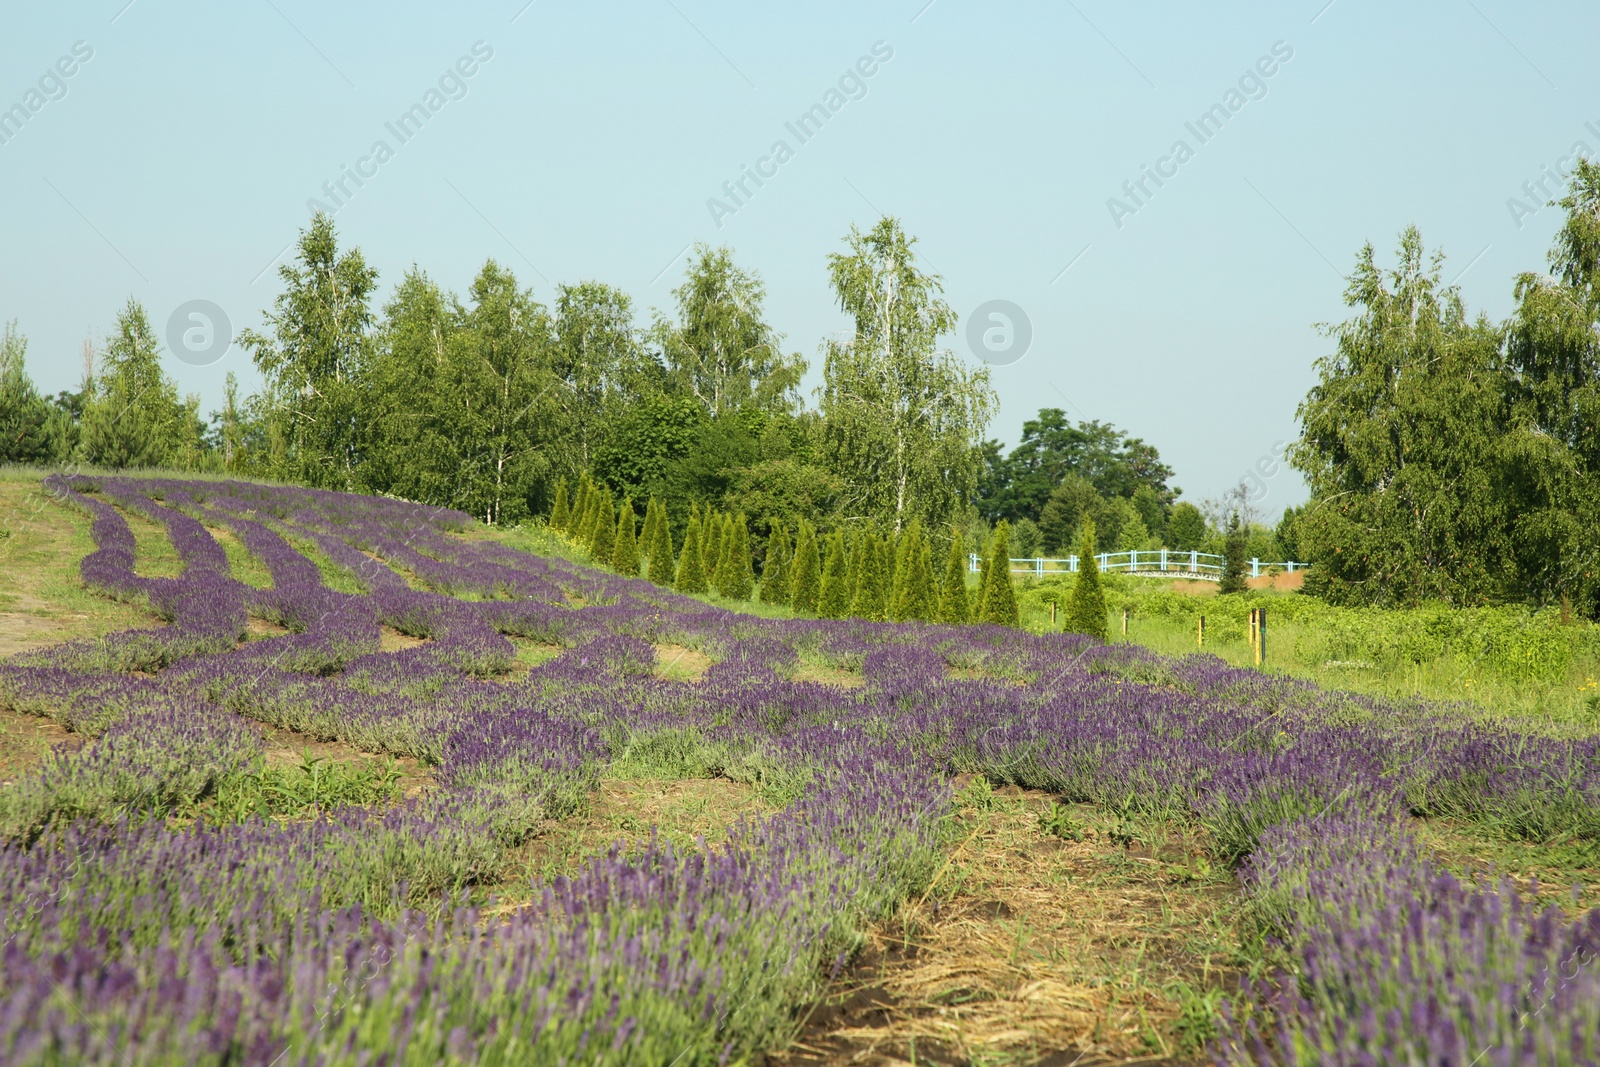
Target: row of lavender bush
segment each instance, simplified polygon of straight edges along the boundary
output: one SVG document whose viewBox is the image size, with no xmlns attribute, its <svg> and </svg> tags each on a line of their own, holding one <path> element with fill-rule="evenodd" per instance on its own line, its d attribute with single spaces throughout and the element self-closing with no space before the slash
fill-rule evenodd
<svg viewBox="0 0 1600 1067">
<path fill-rule="evenodd" d="M 1067 635 L 1033 637 L 1011 629 L 751 619 L 636 581 L 455 536 L 467 517 L 397 501 L 234 483 L 70 479 L 53 487 L 93 516 L 98 551 L 84 561 L 84 581 L 112 595 L 144 599 L 172 621 L 166 629 L 38 652 L 0 670 L 0 700 L 103 737 L 80 755 L 54 760 L 16 794 L 32 798 L 0 860 L 8 945 L 0 988 L 0 1058 L 8 1062 L 670 1062 L 711 1062 L 781 1042 L 858 927 L 920 884 L 938 850 L 951 773 L 968 770 L 1122 812 L 1195 822 L 1209 830 L 1220 856 L 1242 859 L 1255 908 L 1297 963 L 1238 1002 L 1222 1055 L 1238 1061 L 1411 1062 L 1454 1048 L 1498 1062 L 1586 1063 L 1592 1056 L 1593 925 L 1566 927 L 1497 886 L 1449 884 L 1395 828 L 1406 814 L 1484 818 L 1531 837 L 1600 831 L 1600 753 L 1594 741 L 1556 741 L 1465 722 L 1445 710 L 1337 694 L 1198 657 L 1170 659 Z M 434 764 L 439 790 L 387 813 L 336 811 L 301 824 L 179 829 L 150 821 L 250 756 L 250 741 L 218 725 L 189 759 L 158 766 L 108 744 L 178 707 L 221 724 L 243 716 Z M 451 904 L 547 819 L 579 807 L 599 774 L 724 775 L 753 783 L 785 811 L 741 828 L 726 851 L 683 853 L 661 846 L 597 859 L 577 878 L 538 888 L 539 904 L 502 919 Z M 178 579 L 138 579 L 127 525 L 106 498 L 164 525 L 186 566 Z M 235 583 L 205 525 L 226 526 L 268 567 L 272 589 Z M 652 677 L 655 643 L 695 646 L 717 661 L 697 685 Z M 514 679 L 505 634 L 562 646 L 561 655 Z M 865 686 L 854 691 L 793 680 L 803 659 L 859 671 Z M 292 542 L 309 543 L 367 593 L 335 593 Z M 418 648 L 378 653 L 380 624 L 430 639 Z M 239 643 L 249 615 L 280 621 L 295 633 Z M 1539 1021 L 1533 1044 L 1496 1022 L 1519 1005 Z"/>
</svg>

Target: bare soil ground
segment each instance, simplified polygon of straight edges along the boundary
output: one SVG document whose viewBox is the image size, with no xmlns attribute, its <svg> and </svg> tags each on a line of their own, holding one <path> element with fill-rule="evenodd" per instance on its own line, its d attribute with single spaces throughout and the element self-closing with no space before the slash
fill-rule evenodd
<svg viewBox="0 0 1600 1067">
<path fill-rule="evenodd" d="M 713 662 L 707 654 L 699 650 L 676 644 L 660 643 L 654 645 L 655 657 L 654 675 L 659 678 L 693 683 L 700 681 Z"/>
</svg>

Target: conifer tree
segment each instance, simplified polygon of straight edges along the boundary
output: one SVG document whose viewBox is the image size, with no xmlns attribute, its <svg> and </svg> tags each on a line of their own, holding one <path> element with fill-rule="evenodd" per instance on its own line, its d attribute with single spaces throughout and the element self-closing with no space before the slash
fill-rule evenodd
<svg viewBox="0 0 1600 1067">
<path fill-rule="evenodd" d="M 837 530 L 828 537 L 827 552 L 823 566 L 817 613 L 820 618 L 840 619 L 845 617 L 849 608 L 848 565 L 848 551 L 843 533 Z"/>
<path fill-rule="evenodd" d="M 820 554 L 815 530 L 803 519 L 800 526 L 794 558 L 791 570 L 790 605 L 797 614 L 816 614 L 821 574 Z"/>
<path fill-rule="evenodd" d="M 702 550 L 700 522 L 691 520 L 686 533 L 677 569 L 676 580 L 677 592 L 689 594 L 705 594 L 708 590 L 704 555 Z"/>
<path fill-rule="evenodd" d="M 712 579 L 721 561 L 722 539 L 724 528 L 723 515 L 707 508 L 703 515 L 701 532 L 702 540 L 702 549 L 706 565 L 708 582 Z"/>
<path fill-rule="evenodd" d="M 736 600 L 749 600 L 754 580 L 746 519 L 742 512 L 730 519 L 730 529 L 725 544 L 722 580 L 719 584 L 723 595 Z"/>
<path fill-rule="evenodd" d="M 635 530 L 636 522 L 631 497 L 624 500 L 618 519 L 611 562 L 612 568 L 620 574 L 633 577 L 640 573 L 639 547 Z"/>
<path fill-rule="evenodd" d="M 869 566 L 867 559 L 866 531 L 857 526 L 850 534 L 848 539 L 846 573 L 845 579 L 846 589 L 846 599 L 845 616 L 858 617 L 855 607 L 860 596 L 861 583 L 864 577 L 870 580 L 868 572 Z"/>
<path fill-rule="evenodd" d="M 1104 595 L 1098 565 L 1095 558 L 1094 527 L 1092 521 L 1084 521 L 1079 552 L 1078 575 L 1066 612 L 1063 630 L 1089 635 L 1104 641 L 1108 639 L 1109 633 Z"/>
<path fill-rule="evenodd" d="M 616 535 L 616 516 L 609 492 L 602 490 L 599 497 L 591 544 L 591 560 L 598 565 L 610 564 Z"/>
<path fill-rule="evenodd" d="M 646 554 L 653 554 L 660 539 L 659 533 L 661 525 L 666 521 L 664 504 L 652 494 L 648 506 L 647 522 L 649 529 L 644 542 Z"/>
<path fill-rule="evenodd" d="M 1009 523 L 1003 519 L 995 525 L 989 552 L 990 563 L 982 596 L 979 621 L 1003 626 L 1018 626 L 1019 618 L 1010 569 Z"/>
<path fill-rule="evenodd" d="M 792 550 L 786 525 L 779 525 L 774 528 L 769 540 L 760 586 L 760 600 L 770 604 L 783 604 L 788 602 L 790 557 Z"/>
<path fill-rule="evenodd" d="M 853 590 L 849 614 L 854 617 L 870 620 L 874 618 L 875 592 L 878 582 L 878 557 L 876 532 L 869 527 L 857 531 L 851 562 L 851 582 Z"/>
<path fill-rule="evenodd" d="M 901 572 L 898 583 L 898 596 L 892 607 L 892 616 L 896 621 L 927 620 L 932 618 L 936 603 L 929 547 L 918 520 L 913 520 L 902 537 L 901 554 Z"/>
<path fill-rule="evenodd" d="M 592 544 L 595 524 L 598 514 L 599 490 L 591 481 L 585 487 L 582 494 L 584 502 L 580 518 L 569 532 L 572 537 L 586 548 Z"/>
<path fill-rule="evenodd" d="M 647 567 L 649 556 L 654 544 L 654 535 L 656 512 L 656 500 L 652 496 L 647 502 L 644 514 L 638 530 L 637 540 L 641 559 L 642 574 Z"/>
<path fill-rule="evenodd" d="M 675 587 L 677 571 L 670 527 L 670 523 L 665 504 L 657 504 L 658 516 L 652 540 L 648 576 L 651 581 L 665 588 Z"/>
<path fill-rule="evenodd" d="M 563 532 L 570 521 L 570 517 L 567 482 L 563 479 L 558 481 L 549 523 L 552 529 Z"/>
<path fill-rule="evenodd" d="M 969 620 L 970 615 L 966 579 L 968 562 L 966 558 L 963 534 L 958 529 L 952 537 L 940 592 L 937 622 L 953 625 L 965 625 Z"/>
<path fill-rule="evenodd" d="M 926 545 L 919 520 L 914 520 L 899 536 L 896 555 L 896 570 L 889 612 L 890 619 L 897 622 L 930 617 L 932 605 L 927 600 L 928 589 L 931 584 L 931 574 L 925 578 L 919 569 L 926 551 Z"/>
<path fill-rule="evenodd" d="M 1222 594 L 1245 592 L 1247 588 L 1246 575 L 1248 543 L 1248 532 L 1241 522 L 1239 514 L 1236 510 L 1230 517 L 1224 544 L 1224 565 L 1218 592 Z"/>
</svg>

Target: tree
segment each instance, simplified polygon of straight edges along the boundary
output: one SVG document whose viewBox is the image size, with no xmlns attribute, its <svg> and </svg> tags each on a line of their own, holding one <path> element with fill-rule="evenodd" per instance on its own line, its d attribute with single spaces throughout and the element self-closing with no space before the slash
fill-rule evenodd
<svg viewBox="0 0 1600 1067">
<path fill-rule="evenodd" d="M 600 494 L 590 547 L 591 558 L 596 564 L 603 565 L 610 563 L 614 549 L 617 530 L 616 514 L 610 493 L 602 490 Z"/>
<path fill-rule="evenodd" d="M 848 580 L 848 549 L 842 531 L 835 530 L 828 538 L 828 548 L 822 572 L 817 614 L 822 618 L 841 619 L 848 615 L 850 604 L 850 590 Z"/>
<path fill-rule="evenodd" d="M 678 592 L 688 594 L 705 594 L 708 590 L 705 559 L 702 549 L 700 522 L 692 518 L 687 528 L 677 569 L 676 588 Z"/>
<path fill-rule="evenodd" d="M 932 620 L 937 607 L 937 596 L 934 584 L 929 547 L 919 520 L 913 520 L 900 539 L 897 554 L 896 569 L 890 616 L 895 621 Z"/>
<path fill-rule="evenodd" d="M 966 583 L 966 576 L 968 564 L 962 535 L 958 530 L 951 539 L 947 560 L 940 591 L 937 622 L 953 625 L 965 625 L 969 620 L 970 608 Z"/>
<path fill-rule="evenodd" d="M 730 521 L 730 530 L 727 536 L 723 562 L 718 584 L 721 595 L 736 600 L 749 600 L 752 591 L 753 581 L 752 560 L 745 516 L 741 512 Z"/>
<path fill-rule="evenodd" d="M 708 581 L 714 581 L 715 574 L 722 560 L 723 538 L 726 526 L 723 516 L 708 509 L 703 517 L 701 527 L 702 544 L 706 565 Z"/>
<path fill-rule="evenodd" d="M 630 406 L 640 395 L 659 391 L 660 368 L 646 357 L 633 323 L 631 299 L 625 292 L 597 281 L 557 287 L 552 370 L 566 387 L 551 394 L 559 399 L 566 427 L 570 428 L 574 461 L 585 470 L 596 466 L 599 452 L 613 434 L 612 427 L 626 407 Z M 615 471 L 605 471 L 615 484 L 637 489 L 640 483 L 613 478 Z"/>
<path fill-rule="evenodd" d="M 767 553 L 760 582 L 760 600 L 770 604 L 783 604 L 788 602 L 789 590 L 788 578 L 790 558 L 792 551 L 787 526 L 779 525 L 769 540 Z"/>
<path fill-rule="evenodd" d="M 1002 456 L 999 442 L 989 441 L 983 445 L 984 469 L 980 482 L 979 505 L 988 519 L 1034 519 L 1044 526 L 1043 511 L 1056 487 L 1070 477 L 1082 478 L 1101 498 L 1136 497 L 1145 488 L 1156 507 L 1163 508 L 1175 498 L 1176 490 L 1167 485 L 1173 471 L 1161 461 L 1156 448 L 1105 423 L 1087 420 L 1071 426 L 1061 408 L 1043 408 L 1036 419 L 1024 422 L 1021 440 L 1008 456 Z M 1146 526 L 1156 527 L 1147 517 Z"/>
<path fill-rule="evenodd" d="M 636 518 L 631 498 L 625 498 L 618 518 L 614 546 L 611 558 L 611 567 L 620 574 L 628 576 L 637 576 L 640 572 L 640 557 L 636 531 Z"/>
<path fill-rule="evenodd" d="M 1165 539 L 1169 548 L 1181 551 L 1191 551 L 1198 550 L 1206 537 L 1207 529 L 1205 518 L 1196 506 L 1187 502 L 1175 504 L 1167 521 Z"/>
<path fill-rule="evenodd" d="M 797 387 L 806 364 L 796 355 L 785 357 L 780 350 L 782 337 L 763 320 L 765 289 L 758 275 L 735 266 L 730 249 L 696 245 L 694 259 L 684 282 L 674 292 L 679 316 L 675 323 L 658 318 L 651 334 L 661 350 L 670 380 L 680 389 L 694 396 L 709 415 L 727 415 L 747 406 L 768 409 L 785 409 L 795 405 Z"/>
<path fill-rule="evenodd" d="M 807 523 L 801 522 L 792 568 L 789 604 L 796 614 L 816 614 L 820 589 L 820 557 L 815 530 Z"/>
<path fill-rule="evenodd" d="M 873 558 L 870 590 L 864 593 L 861 609 L 854 613 L 867 620 L 880 622 L 887 621 L 894 574 L 893 547 L 890 537 L 874 532 L 871 537 L 871 547 Z"/>
<path fill-rule="evenodd" d="M 25 368 L 26 338 L 18 332 L 16 321 L 7 323 L 0 337 L 0 462 L 19 463 L 38 463 L 48 456 L 50 448 L 49 426 L 51 413 L 50 405 L 37 391 Z"/>
<path fill-rule="evenodd" d="M 1337 341 L 1336 353 L 1318 361 L 1319 380 L 1300 407 L 1301 439 L 1289 452 L 1290 462 L 1305 474 L 1312 498 L 1298 530 L 1314 566 L 1307 586 L 1337 603 L 1404 605 L 1435 599 L 1457 604 L 1479 603 L 1502 596 L 1513 581 L 1510 502 L 1497 483 L 1509 475 L 1504 462 L 1519 447 L 1537 453 L 1545 447 L 1538 435 L 1510 423 L 1503 376 L 1498 369 L 1499 332 L 1483 318 L 1470 322 L 1458 291 L 1441 283 L 1442 256 L 1427 260 L 1421 236 L 1413 226 L 1401 234 L 1398 267 L 1387 274 L 1376 266 L 1370 243 L 1361 250 L 1344 298 L 1357 315 L 1323 331 Z"/>
<path fill-rule="evenodd" d="M 116 325 L 99 358 L 100 365 L 84 408 L 80 447 L 85 461 L 110 468 L 162 466 L 176 462 L 184 451 L 186 438 L 199 436 L 199 427 L 178 397 L 176 383 L 162 371 L 159 360 L 159 343 L 141 304 L 132 298 L 118 315 Z"/>
<path fill-rule="evenodd" d="M 1050 551 L 1064 554 L 1072 544 L 1083 522 L 1096 520 L 1106 508 L 1106 502 L 1088 479 L 1076 474 L 1068 473 L 1050 493 L 1040 515 L 1039 524 L 1044 542 Z"/>
<path fill-rule="evenodd" d="M 862 581 L 871 581 L 867 531 L 857 526 L 851 533 L 846 574 L 847 598 L 846 615 L 855 616 L 861 614 L 854 609 L 861 598 Z"/>
<path fill-rule="evenodd" d="M 996 523 L 988 554 L 990 560 L 978 613 L 978 622 L 1017 627 L 1019 618 L 1009 563 L 1010 557 L 1010 530 L 1008 522 L 1003 519 Z"/>
<path fill-rule="evenodd" d="M 659 506 L 649 559 L 648 579 L 656 584 L 670 589 L 676 585 L 677 573 L 669 516 L 664 504 Z"/>
<path fill-rule="evenodd" d="M 995 404 L 986 369 L 969 371 L 950 351 L 937 348 L 941 337 L 955 329 L 956 316 L 944 301 L 939 277 L 922 273 L 915 264 L 914 240 L 906 236 L 895 219 L 884 217 L 866 234 L 853 228 L 847 239 L 849 253 L 829 256 L 830 277 L 839 306 L 854 319 L 854 335 L 849 341 L 827 343 L 821 401 L 827 462 L 846 482 L 843 504 L 849 513 L 875 518 L 899 532 L 915 517 L 939 526 L 958 515 L 975 488 L 977 472 L 976 448 Z"/>
<path fill-rule="evenodd" d="M 557 483 L 556 495 L 550 518 L 550 526 L 559 531 L 564 531 L 571 519 L 566 480 L 562 480 Z"/>
<path fill-rule="evenodd" d="M 1225 540 L 1223 569 L 1218 591 L 1223 594 L 1244 592 L 1247 587 L 1246 578 L 1248 533 L 1241 520 L 1237 510 L 1230 515 Z"/>
<path fill-rule="evenodd" d="M 1024 518 L 1018 520 L 1013 530 L 1014 538 L 1013 548 L 1018 558 L 1029 559 L 1039 558 L 1043 553 L 1043 536 L 1039 527 L 1032 519 Z"/>
<path fill-rule="evenodd" d="M 1106 642 L 1109 636 L 1106 605 L 1098 566 L 1095 556 L 1095 531 L 1092 521 L 1085 524 L 1081 536 L 1077 577 L 1064 619 L 1064 631 L 1084 634 Z"/>
<path fill-rule="evenodd" d="M 246 330 L 238 338 L 266 380 L 267 411 L 276 448 L 272 467 L 284 476 L 319 488 L 355 489 L 355 470 L 360 460 L 358 425 L 362 408 L 372 400 L 362 382 L 368 353 L 369 303 L 378 273 L 366 265 L 359 249 L 340 255 L 331 216 L 319 212 L 299 238 L 295 262 L 281 266 L 278 273 L 285 286 L 271 311 L 263 312 L 272 334 Z"/>
<path fill-rule="evenodd" d="M 851 564 L 851 599 L 848 613 L 854 617 L 873 619 L 876 613 L 877 589 L 881 583 L 877 546 L 878 538 L 875 531 L 870 528 L 860 528 L 856 531 Z"/>
</svg>

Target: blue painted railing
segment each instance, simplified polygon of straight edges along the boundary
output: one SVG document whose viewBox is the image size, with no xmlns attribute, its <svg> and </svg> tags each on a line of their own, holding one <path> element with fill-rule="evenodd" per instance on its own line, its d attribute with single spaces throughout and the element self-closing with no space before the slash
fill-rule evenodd
<svg viewBox="0 0 1600 1067">
<path fill-rule="evenodd" d="M 1220 581 L 1226 559 L 1222 555 L 1192 551 L 1158 549 L 1096 554 L 1095 559 L 1102 572 L 1136 573 L 1141 576 Z M 1043 577 L 1049 574 L 1077 572 L 1080 557 L 1072 555 L 1065 558 L 1009 559 L 1011 573 Z M 1308 568 L 1308 563 L 1289 561 L 1272 563 L 1253 558 L 1249 561 L 1250 577 L 1260 576 L 1266 569 L 1277 567 L 1289 573 Z M 980 556 L 972 553 L 969 557 L 969 569 L 975 573 L 980 569 Z"/>
</svg>

